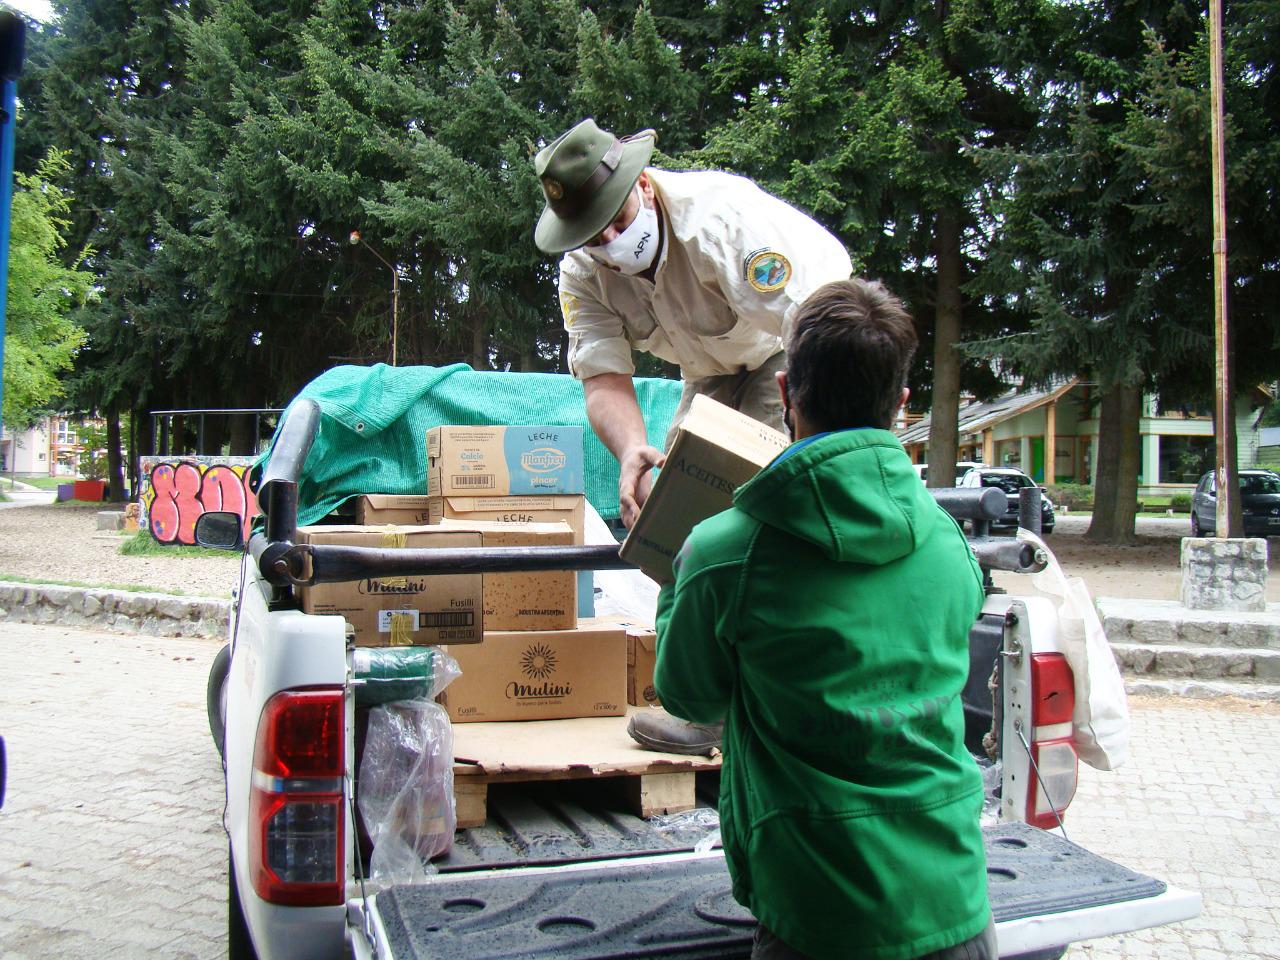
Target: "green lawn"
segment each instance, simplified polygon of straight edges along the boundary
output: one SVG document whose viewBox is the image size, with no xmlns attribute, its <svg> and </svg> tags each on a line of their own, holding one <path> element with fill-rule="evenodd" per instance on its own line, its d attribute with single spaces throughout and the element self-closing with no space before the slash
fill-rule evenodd
<svg viewBox="0 0 1280 960">
<path fill-rule="evenodd" d="M 60 485 L 74 482 L 73 478 L 59 477 L 31 477 L 29 478 L 22 478 L 19 482 L 45 490 L 55 489 Z"/>
<path fill-rule="evenodd" d="M 167 545 L 157 542 L 148 530 L 139 530 L 135 532 L 123 534 L 126 538 L 122 543 L 118 552 L 124 555 L 160 556 L 175 557 L 217 557 L 224 558 L 235 553 L 229 551 L 189 546 L 179 546 Z"/>
</svg>

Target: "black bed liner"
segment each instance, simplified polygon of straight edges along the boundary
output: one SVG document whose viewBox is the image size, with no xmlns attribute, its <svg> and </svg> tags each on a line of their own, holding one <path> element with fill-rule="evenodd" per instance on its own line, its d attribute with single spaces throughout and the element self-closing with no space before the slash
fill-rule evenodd
<svg viewBox="0 0 1280 960">
<path fill-rule="evenodd" d="M 391 956 L 400 960 L 435 957 L 504 960 L 562 957 L 566 960 L 617 960 L 646 957 L 727 958 L 749 956 L 755 918 L 733 900 L 723 857 L 628 863 L 529 876 L 524 872 L 473 874 L 461 871 L 424 885 L 395 887 L 378 895 L 376 906 L 384 927 Z M 985 828 L 990 897 L 996 922 L 1158 896 L 1166 885 L 1101 858 L 1052 834 L 1020 823 Z"/>
<path fill-rule="evenodd" d="M 487 825 L 457 831 L 451 853 L 434 863 L 441 872 L 510 867 L 514 868 L 688 851 L 709 832 L 691 815 L 646 819 L 624 812 L 624 804 L 615 801 L 623 779 L 605 778 L 594 780 L 490 784 Z M 696 797 L 699 810 L 714 817 L 718 794 L 719 772 L 709 771 L 696 776 Z"/>
</svg>

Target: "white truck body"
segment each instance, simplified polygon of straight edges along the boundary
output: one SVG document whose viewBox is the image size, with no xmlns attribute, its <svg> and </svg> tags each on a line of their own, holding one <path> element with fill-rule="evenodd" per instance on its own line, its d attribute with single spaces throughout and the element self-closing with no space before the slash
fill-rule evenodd
<svg viewBox="0 0 1280 960">
<path fill-rule="evenodd" d="M 282 906 L 266 903 L 255 893 L 249 871 L 249 794 L 253 776 L 253 748 L 258 720 L 268 700 L 279 691 L 338 685 L 346 687 L 345 810 L 353 810 L 352 786 L 355 781 L 354 712 L 345 624 L 341 617 L 305 615 L 295 610 L 268 611 L 268 587 L 251 571 L 231 626 L 233 650 L 226 688 L 226 828 L 230 839 L 231 863 L 243 916 L 258 957 L 264 960 L 315 960 L 345 956 L 349 950 L 359 957 L 389 958 L 388 938 L 377 909 L 378 895 L 360 882 L 352 829 L 343 830 L 346 904 L 314 907 Z M 998 921 L 997 930 L 1002 958 L 1051 951 L 1075 941 L 1116 934 L 1193 917 L 1199 912 L 1199 894 L 1168 888 L 1154 897 Z M 1018 640 L 1028 651 L 1053 652 L 1056 638 L 1052 609 L 1044 599 L 992 596 L 983 611 L 997 616 L 1014 609 Z M 622 858 L 558 866 L 517 868 L 529 880 L 550 874 L 590 876 L 626 864 L 723 858 L 718 850 L 701 853 L 674 853 L 648 858 Z M 1024 806 L 1030 768 L 1014 754 L 1005 762 L 1002 813 L 1012 819 Z M 1013 668 L 1004 682 L 1006 703 L 1026 700 L 1018 692 L 1027 679 Z M 458 874 L 441 874 L 429 881 L 444 890 L 460 880 Z M 468 881 L 512 874 L 510 868 L 465 875 Z M 1010 729 L 1018 714 L 1016 709 L 1005 711 L 1004 722 Z"/>
</svg>

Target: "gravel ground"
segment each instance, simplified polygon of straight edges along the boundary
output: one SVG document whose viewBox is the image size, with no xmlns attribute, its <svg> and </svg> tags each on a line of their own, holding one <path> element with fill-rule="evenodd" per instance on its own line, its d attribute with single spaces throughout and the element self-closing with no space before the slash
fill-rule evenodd
<svg viewBox="0 0 1280 960">
<path fill-rule="evenodd" d="M 96 530 L 96 507 L 60 504 L 48 506 L 28 506 L 0 511 L 0 578 L 46 580 L 183 592 L 189 595 L 227 597 L 238 577 L 239 559 L 233 555 L 205 557 L 119 555 L 120 534 Z M 1088 517 L 1060 517 L 1054 533 L 1046 538 L 1068 574 L 1084 578 L 1094 596 L 1174 600 L 1178 599 L 1180 539 L 1188 533 L 1185 520 L 1140 518 L 1138 543 L 1130 547 L 1100 547 L 1084 540 Z M 997 574 L 997 583 L 1014 593 L 1028 590 L 1025 578 L 1012 574 Z M 1268 602 L 1280 602 L 1280 576 L 1273 562 L 1267 590 Z M 1280 537 L 1269 541 L 1273 555 L 1280 554 Z"/>
<path fill-rule="evenodd" d="M 0 577 L 7 579 L 31 579 L 165 591 L 227 599 L 238 577 L 239 557 L 235 553 L 209 557 L 157 556 L 123 556 L 119 550 L 126 537 L 115 532 L 96 530 L 97 506 L 62 504 L 47 506 L 32 506 L 0 511 Z"/>
</svg>

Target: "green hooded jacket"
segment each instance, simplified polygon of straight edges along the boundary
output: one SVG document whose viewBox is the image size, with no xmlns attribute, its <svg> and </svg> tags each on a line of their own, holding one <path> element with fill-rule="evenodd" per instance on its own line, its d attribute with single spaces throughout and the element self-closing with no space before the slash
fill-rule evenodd
<svg viewBox="0 0 1280 960">
<path fill-rule="evenodd" d="M 980 569 L 958 526 L 929 495 L 895 436 L 884 430 L 854 428 L 796 443 L 735 494 L 733 507 L 695 526 L 676 561 L 676 581 L 659 594 L 655 687 L 669 713 L 696 722 L 725 721 L 720 810 L 722 839 L 736 898 L 785 943 L 814 958 L 906 960 L 959 943 L 980 933 L 990 918 L 980 815 L 983 794 L 979 770 L 964 746 L 961 691 L 968 674 L 968 632 L 983 603 Z"/>
</svg>

